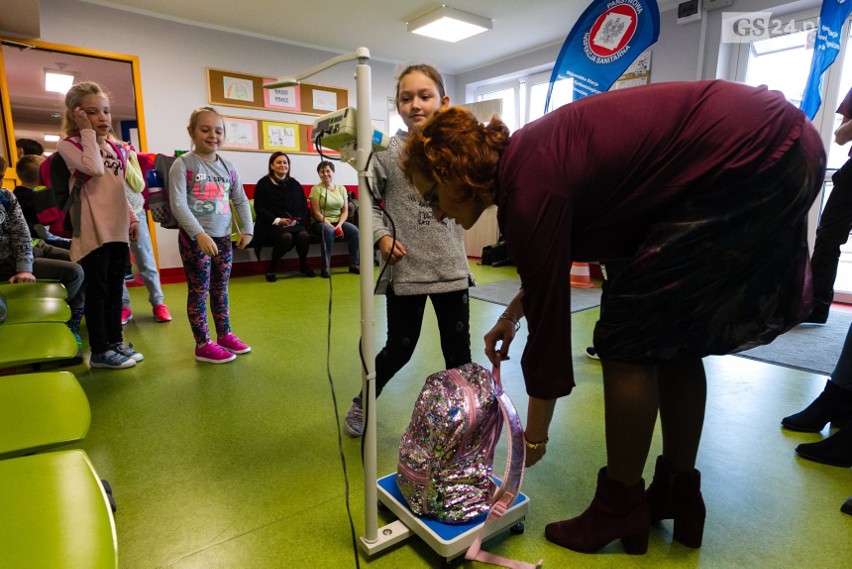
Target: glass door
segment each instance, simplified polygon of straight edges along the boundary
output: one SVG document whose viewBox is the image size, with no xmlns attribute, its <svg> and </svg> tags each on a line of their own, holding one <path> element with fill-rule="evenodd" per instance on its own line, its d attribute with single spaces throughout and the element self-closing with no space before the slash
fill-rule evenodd
<svg viewBox="0 0 852 569">
<path fill-rule="evenodd" d="M 741 45 L 738 60 L 736 80 L 752 85 L 766 85 L 771 89 L 781 91 L 790 102 L 797 106 L 801 101 L 809 72 L 814 42 L 813 30 L 789 33 Z M 822 123 L 823 138 L 829 140 L 826 180 L 820 200 L 820 214 L 832 189 L 831 174 L 844 164 L 852 145 L 840 146 L 834 142 L 833 132 L 840 125 L 841 117 L 833 112 L 852 86 L 852 54 L 847 53 L 850 48 L 849 35 L 850 27 L 847 22 L 840 56 L 823 77 L 824 90 L 822 107 L 815 120 L 817 127 Z M 852 303 L 852 239 L 842 247 L 835 287 L 835 301 Z M 800 22 L 813 20 L 809 18 L 802 18 Z"/>
</svg>

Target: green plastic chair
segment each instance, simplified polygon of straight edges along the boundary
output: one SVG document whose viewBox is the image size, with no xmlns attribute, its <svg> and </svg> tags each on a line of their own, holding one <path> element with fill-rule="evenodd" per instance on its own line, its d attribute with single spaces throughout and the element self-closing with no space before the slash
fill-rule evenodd
<svg viewBox="0 0 852 569">
<path fill-rule="evenodd" d="M 67 299 L 67 289 L 60 282 L 40 280 L 34 283 L 0 283 L 0 291 L 8 300 L 22 298 L 52 298 Z"/>
<path fill-rule="evenodd" d="M 0 369 L 73 358 L 77 354 L 78 346 L 75 337 L 66 324 L 62 323 L 46 323 L 0 324 Z"/>
<path fill-rule="evenodd" d="M 81 449 L 37 454 L 0 461 L 0 567 L 11 568 L 116 569 L 118 565 L 116 528 L 105 490 L 87 455 Z"/>
<path fill-rule="evenodd" d="M 74 375 L 66 370 L 4 376 L 0 376 L 0 460 L 41 451 L 81 440 L 88 432 L 91 422 L 91 410 L 85 393 Z"/>
<path fill-rule="evenodd" d="M 71 318 L 71 309 L 64 299 L 56 298 L 10 298 L 6 296 L 6 303 L 9 310 L 3 325 L 26 323 L 54 322 L 65 323 Z"/>
</svg>

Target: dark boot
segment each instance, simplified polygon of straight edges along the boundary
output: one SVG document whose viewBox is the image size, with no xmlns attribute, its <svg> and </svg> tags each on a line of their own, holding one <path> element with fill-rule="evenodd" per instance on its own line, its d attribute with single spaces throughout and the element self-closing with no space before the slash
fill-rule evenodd
<svg viewBox="0 0 852 569">
<path fill-rule="evenodd" d="M 605 466 L 599 471 L 596 494 L 591 504 L 583 514 L 572 519 L 551 523 L 546 526 L 545 533 L 547 540 L 572 550 L 585 553 L 594 553 L 616 539 L 621 539 L 625 552 L 633 555 L 646 553 L 648 544 L 650 517 L 644 489 L 644 480 L 631 487 L 626 487 L 622 484 L 607 478 Z"/>
<path fill-rule="evenodd" d="M 852 419 L 852 391 L 840 387 L 830 380 L 828 380 L 823 392 L 809 405 L 803 410 L 798 413 L 784 418 L 781 422 L 783 427 L 793 431 L 806 432 L 819 432 L 830 422 L 837 427 L 841 427 Z"/>
<path fill-rule="evenodd" d="M 674 519 L 673 539 L 687 547 L 696 548 L 701 547 L 706 510 L 700 490 L 700 472 L 695 470 L 691 473 L 676 473 L 667 459 L 659 455 L 656 464 L 654 478 L 646 493 L 652 522 L 667 519 Z"/>
<path fill-rule="evenodd" d="M 813 443 L 801 444 L 796 447 L 796 452 L 803 458 L 817 462 L 834 466 L 845 467 L 852 467 L 852 422 L 848 422 L 845 426 L 827 438 L 819 442 Z"/>
</svg>

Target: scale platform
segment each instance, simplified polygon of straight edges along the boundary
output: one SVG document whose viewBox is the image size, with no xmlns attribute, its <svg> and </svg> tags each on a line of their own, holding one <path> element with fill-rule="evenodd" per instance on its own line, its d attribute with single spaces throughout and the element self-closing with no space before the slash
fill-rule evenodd
<svg viewBox="0 0 852 569">
<path fill-rule="evenodd" d="M 446 524 L 433 519 L 418 516 L 410 510 L 396 483 L 396 473 L 380 478 L 377 482 L 379 501 L 395 514 L 402 523 L 429 545 L 432 549 L 449 562 L 465 553 L 475 539 L 477 534 L 484 524 L 486 516 L 484 514 L 471 522 L 464 524 Z M 499 518 L 491 524 L 483 535 L 483 542 L 494 535 L 523 521 L 529 510 L 529 498 L 521 492 L 510 508 Z M 500 480 L 495 477 L 495 481 L 499 486 Z"/>
</svg>

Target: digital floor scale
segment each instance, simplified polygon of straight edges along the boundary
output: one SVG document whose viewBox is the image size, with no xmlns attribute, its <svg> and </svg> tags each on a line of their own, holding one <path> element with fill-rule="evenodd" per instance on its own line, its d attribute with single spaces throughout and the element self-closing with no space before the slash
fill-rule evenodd
<svg viewBox="0 0 852 569">
<path fill-rule="evenodd" d="M 485 515 L 471 522 L 463 524 L 446 524 L 433 519 L 418 516 L 410 510 L 396 483 L 396 473 L 382 477 L 377 481 L 378 497 L 379 501 L 392 512 L 405 527 L 419 537 L 449 564 L 457 558 L 464 555 L 485 523 Z M 482 542 L 507 529 L 516 535 L 523 532 L 523 521 L 529 510 L 529 498 L 521 492 L 510 508 L 499 518 L 491 523 L 482 537 Z M 495 478 L 495 482 L 499 485 L 501 480 Z"/>
</svg>

